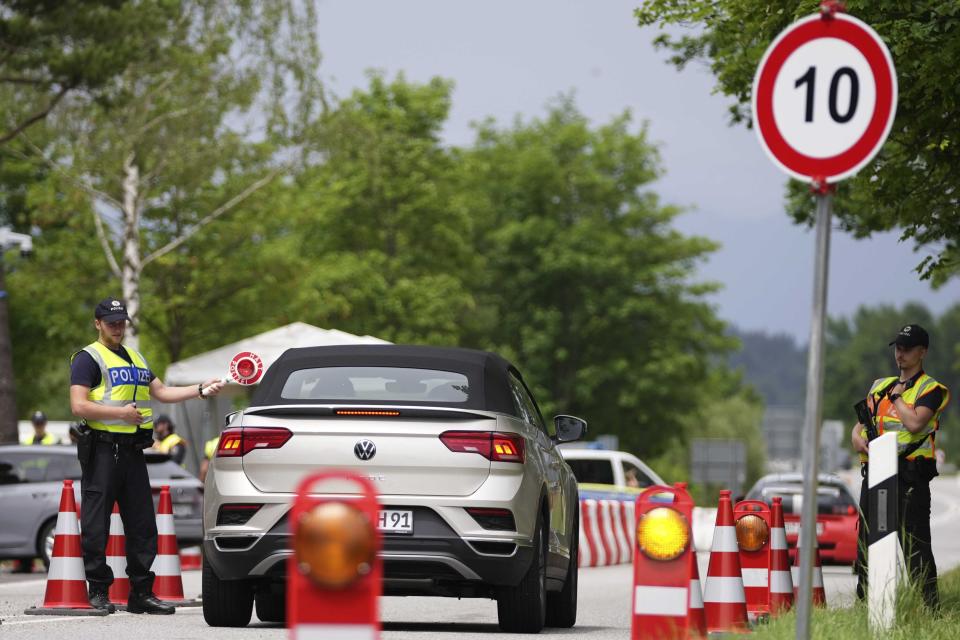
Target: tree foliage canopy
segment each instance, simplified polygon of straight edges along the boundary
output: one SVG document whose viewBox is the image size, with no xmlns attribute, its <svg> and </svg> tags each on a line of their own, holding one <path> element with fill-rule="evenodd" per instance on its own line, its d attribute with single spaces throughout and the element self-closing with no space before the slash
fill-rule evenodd
<svg viewBox="0 0 960 640">
<path fill-rule="evenodd" d="M 846 11 L 872 26 L 889 46 L 897 71 L 900 91 L 896 119 L 888 141 L 873 162 L 839 186 L 834 209 L 842 227 L 860 238 L 879 231 L 899 229 L 904 240 L 911 240 L 925 255 L 917 269 L 938 284 L 960 271 L 960 207 L 957 202 L 960 185 L 960 118 L 956 118 L 960 91 L 960 79 L 955 62 L 960 58 L 960 5 L 953 1 L 935 0 L 849 0 Z M 730 108 L 732 121 L 749 123 L 752 81 L 761 56 L 779 32 L 798 19 L 817 12 L 819 3 L 815 0 L 769 2 L 762 0 L 645 0 L 635 14 L 641 26 L 658 25 L 666 31 L 655 38 L 656 45 L 671 51 L 670 61 L 679 68 L 696 61 L 705 61 L 717 79 L 716 90 L 735 99 Z M 791 182 L 789 212 L 797 222 L 812 223 L 814 209 L 807 185 Z"/>
</svg>

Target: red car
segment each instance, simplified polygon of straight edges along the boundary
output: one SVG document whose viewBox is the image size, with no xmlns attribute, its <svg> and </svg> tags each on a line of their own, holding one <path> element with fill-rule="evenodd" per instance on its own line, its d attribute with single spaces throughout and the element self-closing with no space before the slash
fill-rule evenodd
<svg viewBox="0 0 960 640">
<path fill-rule="evenodd" d="M 818 543 L 822 564 L 853 564 L 857 554 L 857 526 L 859 515 L 857 504 L 841 477 L 829 474 L 820 474 L 818 480 L 817 517 L 816 526 Z M 786 535 L 792 563 L 796 561 L 797 543 L 801 516 L 803 492 L 803 477 L 797 473 L 784 474 L 773 474 L 762 477 L 747 494 L 746 499 L 762 500 L 771 505 L 774 496 L 782 497 Z"/>
</svg>

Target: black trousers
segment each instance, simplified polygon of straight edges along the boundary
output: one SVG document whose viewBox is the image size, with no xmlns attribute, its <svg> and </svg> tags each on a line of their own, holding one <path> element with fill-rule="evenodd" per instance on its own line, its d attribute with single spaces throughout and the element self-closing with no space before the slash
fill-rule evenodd
<svg viewBox="0 0 960 640">
<path fill-rule="evenodd" d="M 920 585 L 925 604 L 933 610 L 939 609 L 939 595 L 937 581 L 937 569 L 932 550 L 930 525 L 931 499 L 929 480 L 918 476 L 914 473 L 906 473 L 902 464 L 898 480 L 899 539 L 909 574 L 914 583 Z M 858 554 L 855 569 L 858 578 L 857 597 L 862 600 L 866 598 L 867 584 L 867 538 L 865 518 L 869 519 L 868 481 L 865 475 L 861 484 L 860 506 L 862 515 L 858 528 Z"/>
<path fill-rule="evenodd" d="M 91 587 L 108 588 L 114 579 L 112 570 L 107 564 L 105 555 L 109 532 L 109 524 L 114 502 L 117 502 L 125 534 L 127 570 L 132 592 L 151 593 L 155 575 L 150 569 L 157 552 L 157 527 L 149 479 L 142 449 L 126 446 L 120 446 L 107 442 L 96 442 L 90 461 L 82 465 L 81 542 L 84 560 L 86 578 Z"/>
</svg>

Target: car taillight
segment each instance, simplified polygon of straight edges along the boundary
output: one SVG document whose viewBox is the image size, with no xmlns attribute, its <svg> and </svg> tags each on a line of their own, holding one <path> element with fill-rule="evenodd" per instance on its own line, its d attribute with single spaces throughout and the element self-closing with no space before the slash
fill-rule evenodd
<svg viewBox="0 0 960 640">
<path fill-rule="evenodd" d="M 253 515 L 263 506 L 259 504 L 236 503 L 232 504 L 225 504 L 220 507 L 217 517 L 217 525 L 242 525 L 248 522 Z"/>
<path fill-rule="evenodd" d="M 457 431 L 446 431 L 439 436 L 444 445 L 450 450 L 455 452 L 476 453 L 492 461 L 523 463 L 525 458 L 524 438 L 518 434 L 491 432 Z"/>
<path fill-rule="evenodd" d="M 285 428 L 242 427 L 226 429 L 222 432 L 215 457 L 241 457 L 256 449 L 274 449 L 282 447 L 292 436 L 292 432 Z"/>
</svg>

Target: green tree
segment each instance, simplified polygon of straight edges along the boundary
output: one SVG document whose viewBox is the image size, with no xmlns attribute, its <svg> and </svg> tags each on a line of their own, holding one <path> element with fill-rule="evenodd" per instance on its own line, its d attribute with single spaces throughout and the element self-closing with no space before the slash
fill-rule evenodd
<svg viewBox="0 0 960 640">
<path fill-rule="evenodd" d="M 167 362 L 269 325 L 275 317 L 262 311 L 281 298 L 277 282 L 291 282 L 293 271 L 280 231 L 289 228 L 269 205 L 282 172 L 299 168 L 299 137 L 324 103 L 315 72 L 317 62 L 312 5 L 293 11 L 300 4 L 200 1 L 179 4 L 183 13 L 170 37 L 175 42 L 153 58 L 137 61 L 112 80 L 113 100 L 90 100 L 80 94 L 70 97 L 46 120 L 0 150 L 6 177 L 16 186 L 11 197 L 0 199 L 6 207 L 23 206 L 23 223 L 38 229 L 36 262 L 20 262 L 10 280 L 14 310 L 15 372 L 25 406 L 36 406 L 38 400 L 65 393 L 67 355 L 90 340 L 90 310 L 97 300 L 121 288 L 135 317 L 133 341 L 144 335 L 154 368 L 159 374 Z M 42 308 L 56 318 L 57 330 L 33 325 Z M 142 324 L 137 306 L 141 295 L 149 301 Z M 229 300 L 241 313 L 214 313 Z M 57 273 L 56 294 L 40 285 Z M 32 351 L 38 337 L 46 333 L 47 341 Z M 62 330 L 61 320 L 78 328 Z M 80 262 L 84 273 L 72 273 Z"/>
<path fill-rule="evenodd" d="M 101 97 L 109 96 L 111 81 L 133 64 L 156 57 L 171 43 L 166 37 L 176 26 L 183 4 L 177 0 L 82 0 L 5 0 L 0 3 L 0 94 L 17 96 L 15 100 L 3 100 L 7 109 L 0 131 L 0 144 L 8 142 L 32 125 L 43 120 L 69 93 L 81 93 Z"/>
<path fill-rule="evenodd" d="M 960 182 L 960 121 L 952 116 L 960 99 L 960 84 L 955 60 L 960 56 L 960 4 L 941 0 L 919 0 L 907 3 L 891 0 L 849 0 L 846 11 L 871 25 L 888 44 L 898 71 L 899 96 L 896 119 L 889 138 L 878 156 L 854 178 L 841 183 L 835 201 L 835 212 L 843 228 L 862 238 L 878 231 L 899 229 L 903 238 L 933 254 L 919 263 L 918 271 L 938 284 L 960 271 L 960 210 L 955 199 Z M 749 123 L 752 81 L 761 56 L 778 33 L 794 21 L 818 11 L 818 0 L 768 2 L 761 0 L 644 0 L 636 13 L 640 25 L 693 27 L 689 30 L 670 29 L 659 35 L 654 42 L 672 53 L 670 61 L 681 69 L 690 62 L 706 61 L 717 80 L 716 90 L 734 98 L 729 110 L 733 121 Z M 789 187 L 790 213 L 797 222 L 812 223 L 814 209 L 808 186 L 794 181 Z"/>
<path fill-rule="evenodd" d="M 298 255 L 304 262 L 304 272 L 298 276 L 299 285 L 289 308 L 304 320 L 361 334 L 372 334 L 391 341 L 436 344 L 459 344 L 474 307 L 472 282 L 477 264 L 470 241 L 472 224 L 453 179 L 457 163 L 454 153 L 441 145 L 440 136 L 450 108 L 452 84 L 436 78 L 425 84 L 408 83 L 402 75 L 390 81 L 374 73 L 366 90 L 358 90 L 331 107 L 312 134 L 311 145 L 324 160 L 300 178 L 284 207 L 292 211 L 300 240 Z"/>
<path fill-rule="evenodd" d="M 661 204 L 649 186 L 660 173 L 657 151 L 648 141 L 645 127 L 634 133 L 627 114 L 594 128 L 568 98 L 562 100 L 543 118 L 499 129 L 492 121 L 480 124 L 476 146 L 465 152 L 464 179 L 476 195 L 469 198 L 475 222 L 474 244 L 486 267 L 478 277 L 478 315 L 486 320 L 485 332 L 473 336 L 470 343 L 502 352 L 521 366 L 545 413 L 568 412 L 586 417 L 593 433 L 616 433 L 626 447 L 644 456 L 657 456 L 676 440 L 685 441 L 685 425 L 716 389 L 711 372 L 724 368 L 720 356 L 736 344 L 703 297 L 717 286 L 695 282 L 695 266 L 715 247 L 708 239 L 684 236 L 670 226 L 680 210 Z"/>
</svg>

